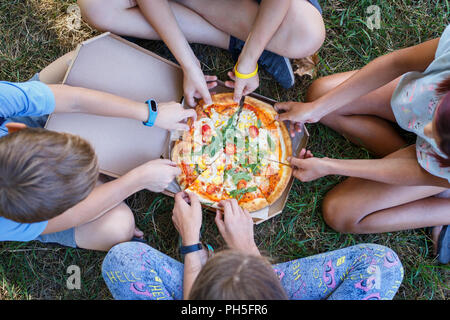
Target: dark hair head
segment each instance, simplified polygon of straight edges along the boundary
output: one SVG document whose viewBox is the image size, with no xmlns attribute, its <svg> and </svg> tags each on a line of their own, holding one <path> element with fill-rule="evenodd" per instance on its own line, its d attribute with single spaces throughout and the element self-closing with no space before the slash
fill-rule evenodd
<svg viewBox="0 0 450 320">
<path fill-rule="evenodd" d="M 439 84 L 436 91 L 438 94 L 443 96 L 438 106 L 438 109 L 435 115 L 435 120 L 436 132 L 440 139 L 438 146 L 443 153 L 448 157 L 446 158 L 442 157 L 438 155 L 434 155 L 440 164 L 441 167 L 450 167 L 450 77 Z"/>
<path fill-rule="evenodd" d="M 86 198 L 95 186 L 98 178 L 98 169 L 97 156 L 89 143 L 80 137 L 74 135 L 49 131 L 42 129 L 27 128 L 0 138 L 0 216 L 20 223 L 32 223 L 48 220 L 62 213 Z"/>
<path fill-rule="evenodd" d="M 214 255 L 204 266 L 197 277 L 192 287 L 189 297 L 192 300 L 286 300 L 288 298 L 278 278 L 269 262 L 263 257 L 248 254 L 234 250 L 226 250 Z"/>
</svg>

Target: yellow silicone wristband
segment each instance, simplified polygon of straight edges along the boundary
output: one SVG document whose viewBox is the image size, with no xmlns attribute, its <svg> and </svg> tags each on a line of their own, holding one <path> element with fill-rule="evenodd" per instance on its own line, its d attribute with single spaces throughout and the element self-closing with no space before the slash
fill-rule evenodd
<svg viewBox="0 0 450 320">
<path fill-rule="evenodd" d="M 258 72 L 258 63 L 256 66 L 256 70 L 249 74 L 243 74 L 238 72 L 237 69 L 237 63 L 234 68 L 234 72 L 236 77 L 242 79 L 248 79 L 254 77 Z"/>
</svg>

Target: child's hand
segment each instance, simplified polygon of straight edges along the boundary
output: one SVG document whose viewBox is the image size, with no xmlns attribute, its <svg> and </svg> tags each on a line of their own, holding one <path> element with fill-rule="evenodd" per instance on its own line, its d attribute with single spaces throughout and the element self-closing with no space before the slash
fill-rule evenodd
<svg viewBox="0 0 450 320">
<path fill-rule="evenodd" d="M 182 239 L 182 245 L 185 246 L 191 245 L 199 243 L 200 231 L 202 220 L 202 214 L 201 205 L 197 195 L 190 193 L 180 192 L 175 195 L 175 203 L 173 211 L 172 220 Z"/>
<path fill-rule="evenodd" d="M 217 210 L 215 221 L 219 231 L 230 249 L 234 249 L 249 253 L 259 254 L 259 252 L 254 241 L 253 221 L 248 211 L 241 208 L 235 199 L 223 200 L 219 204 L 223 209 L 223 211 Z"/>
<path fill-rule="evenodd" d="M 137 178 L 140 179 L 142 185 L 142 189 L 147 189 L 154 192 L 161 192 L 167 188 L 177 175 L 181 174 L 181 169 L 173 162 L 167 159 L 157 159 L 148 162 L 136 168 L 137 172 Z"/>
<path fill-rule="evenodd" d="M 197 116 L 195 109 L 186 109 L 181 106 L 181 104 L 174 102 L 169 102 L 167 103 L 160 103 L 158 106 L 158 113 L 155 122 L 155 126 L 165 129 L 170 130 L 182 130 L 184 131 L 189 130 L 189 126 L 185 123 L 188 118 L 193 118 L 195 121 Z"/>
<path fill-rule="evenodd" d="M 287 158 L 293 168 L 293 175 L 298 179 L 303 182 L 309 182 L 330 174 L 328 170 L 327 162 L 328 158 L 315 158 L 311 152 L 305 149 L 302 149 L 298 158 L 293 157 Z"/>
<path fill-rule="evenodd" d="M 277 112 L 286 111 L 278 115 L 278 120 L 281 121 L 288 120 L 295 123 L 296 122 L 301 125 L 305 123 L 315 123 L 321 120 L 322 115 L 318 112 L 315 103 L 310 103 L 294 102 L 286 102 L 276 103 L 274 107 Z"/>
<path fill-rule="evenodd" d="M 199 62 L 196 66 L 190 69 L 183 70 L 184 72 L 184 96 L 186 101 L 189 106 L 194 107 L 195 105 L 195 98 L 204 100 L 206 104 L 211 104 L 212 101 L 209 89 L 213 88 L 218 84 L 216 83 L 217 77 L 215 76 L 205 76 L 202 71 Z"/>
<path fill-rule="evenodd" d="M 251 78 L 247 79 L 241 79 L 236 77 L 233 71 L 228 72 L 228 74 L 231 80 L 225 82 L 225 85 L 230 88 L 234 88 L 234 98 L 233 98 L 235 102 L 239 102 L 242 96 L 245 96 L 251 93 L 258 88 L 259 84 L 259 76 L 257 75 Z"/>
</svg>

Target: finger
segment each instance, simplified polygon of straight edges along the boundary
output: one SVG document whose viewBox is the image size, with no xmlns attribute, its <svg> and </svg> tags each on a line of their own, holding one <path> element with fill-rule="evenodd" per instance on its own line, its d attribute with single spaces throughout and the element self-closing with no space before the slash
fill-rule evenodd
<svg viewBox="0 0 450 320">
<path fill-rule="evenodd" d="M 200 200 L 199 199 L 197 195 L 193 193 L 189 192 L 187 194 L 189 198 L 191 206 L 196 209 L 201 208 Z"/>
<path fill-rule="evenodd" d="M 183 119 L 191 118 L 195 121 L 197 118 L 197 111 L 196 113 L 195 109 L 183 109 L 182 116 L 183 117 L 179 120 L 185 120 Z"/>
<path fill-rule="evenodd" d="M 217 226 L 219 231 L 221 234 L 225 231 L 225 227 L 223 217 L 223 212 L 219 209 L 217 209 L 216 212 L 215 222 Z"/>
<path fill-rule="evenodd" d="M 288 159 L 289 163 L 297 168 L 301 168 L 302 166 L 302 164 L 303 160 L 299 158 L 293 157 L 289 157 Z"/>
<path fill-rule="evenodd" d="M 236 76 L 235 76 L 234 72 L 229 71 L 227 74 L 231 80 L 232 79 L 234 82 L 236 80 Z"/>
<path fill-rule="evenodd" d="M 303 159 L 306 153 L 306 149 L 304 148 L 302 148 L 298 157 L 298 158 Z"/>
<path fill-rule="evenodd" d="M 194 94 L 192 93 L 185 93 L 185 100 L 186 100 L 188 105 L 192 107 L 196 106 L 195 105 L 195 103 Z"/>
<path fill-rule="evenodd" d="M 218 79 L 217 76 L 213 75 L 205 75 L 205 78 L 206 82 L 215 81 Z"/>
<path fill-rule="evenodd" d="M 217 86 L 217 82 L 209 82 L 208 84 L 207 82 L 207 86 L 209 90 L 215 88 Z"/>
<path fill-rule="evenodd" d="M 223 214 L 225 220 L 227 216 L 233 215 L 232 207 L 229 201 L 227 200 L 223 200 L 219 203 L 223 209 Z"/>
<path fill-rule="evenodd" d="M 287 121 L 285 120 L 291 121 L 295 121 L 293 120 L 294 114 L 291 112 L 287 112 L 279 114 L 276 118 L 278 121 Z"/>
<path fill-rule="evenodd" d="M 184 196 L 185 196 L 184 193 L 186 193 L 182 191 L 177 193 L 176 192 L 174 199 L 176 203 L 181 201 L 185 201 Z"/>
<path fill-rule="evenodd" d="M 294 124 L 291 120 L 290 124 L 290 128 L 289 130 L 291 137 L 295 137 L 295 122 Z"/>
<path fill-rule="evenodd" d="M 225 86 L 230 88 L 234 88 L 235 87 L 235 83 L 232 81 L 225 81 Z"/>
<path fill-rule="evenodd" d="M 296 123 L 295 126 L 296 128 L 296 132 L 300 133 L 301 131 L 302 133 L 302 127 L 303 127 L 300 123 Z"/>
<path fill-rule="evenodd" d="M 291 109 L 290 103 L 286 102 L 279 102 L 274 105 L 274 108 L 277 112 L 282 111 L 287 111 Z"/>
<path fill-rule="evenodd" d="M 236 199 L 231 199 L 231 205 L 233 212 L 233 213 L 237 215 L 242 213 L 242 210 L 238 203 Z"/>
<path fill-rule="evenodd" d="M 206 104 L 210 104 L 212 103 L 212 99 L 210 93 L 207 88 L 206 86 L 202 88 L 201 89 L 200 93 L 205 103 Z"/>
<path fill-rule="evenodd" d="M 175 130 L 182 131 L 189 131 L 190 127 L 186 124 L 182 123 L 179 123 L 175 124 Z"/>
<path fill-rule="evenodd" d="M 242 96 L 243 90 L 243 89 L 242 85 L 238 84 L 235 83 L 234 94 L 234 101 L 239 103 Z"/>
<path fill-rule="evenodd" d="M 306 158 L 312 158 L 313 157 L 313 153 L 312 155 L 311 151 L 308 150 L 307 153 Z"/>
</svg>

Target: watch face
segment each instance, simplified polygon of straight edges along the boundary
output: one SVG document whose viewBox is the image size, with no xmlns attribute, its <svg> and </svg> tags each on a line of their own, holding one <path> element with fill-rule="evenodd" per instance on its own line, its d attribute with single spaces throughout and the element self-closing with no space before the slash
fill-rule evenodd
<svg viewBox="0 0 450 320">
<path fill-rule="evenodd" d="M 151 108 L 153 112 L 157 112 L 157 105 L 155 101 L 153 100 L 151 100 Z"/>
</svg>

